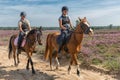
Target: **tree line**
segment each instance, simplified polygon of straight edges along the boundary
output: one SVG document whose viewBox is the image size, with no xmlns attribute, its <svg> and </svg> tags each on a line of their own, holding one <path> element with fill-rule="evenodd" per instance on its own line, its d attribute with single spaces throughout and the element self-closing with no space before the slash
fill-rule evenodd
<svg viewBox="0 0 120 80">
<path fill-rule="evenodd" d="M 120 29 L 120 26 L 114 26 L 111 25 L 107 26 L 92 26 L 92 29 L 96 30 L 103 29 Z M 18 27 L 0 27 L 0 30 L 18 30 Z M 42 27 L 44 31 L 45 30 L 59 30 L 61 28 L 57 27 Z M 37 27 L 31 27 L 34 28 L 39 28 Z"/>
</svg>

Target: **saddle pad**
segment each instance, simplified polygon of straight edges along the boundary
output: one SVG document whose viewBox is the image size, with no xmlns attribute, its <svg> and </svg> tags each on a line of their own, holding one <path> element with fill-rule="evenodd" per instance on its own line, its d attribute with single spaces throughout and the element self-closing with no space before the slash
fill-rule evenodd
<svg viewBox="0 0 120 80">
<path fill-rule="evenodd" d="M 14 41 L 14 45 L 17 46 L 18 44 L 18 37 L 16 37 Z M 22 44 L 21 42 L 21 47 L 25 47 L 24 46 L 26 42 L 26 39 L 23 39 Z"/>
</svg>

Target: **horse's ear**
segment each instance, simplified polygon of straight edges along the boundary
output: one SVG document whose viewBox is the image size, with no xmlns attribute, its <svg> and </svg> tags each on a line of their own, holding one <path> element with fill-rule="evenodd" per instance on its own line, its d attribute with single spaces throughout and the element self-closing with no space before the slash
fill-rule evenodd
<svg viewBox="0 0 120 80">
<path fill-rule="evenodd" d="M 85 16 L 84 19 L 87 19 Z"/>
<path fill-rule="evenodd" d="M 40 32 L 42 30 L 42 26 L 40 26 L 39 28 Z"/>
<path fill-rule="evenodd" d="M 79 21 L 81 21 L 80 17 L 78 17 Z"/>
</svg>

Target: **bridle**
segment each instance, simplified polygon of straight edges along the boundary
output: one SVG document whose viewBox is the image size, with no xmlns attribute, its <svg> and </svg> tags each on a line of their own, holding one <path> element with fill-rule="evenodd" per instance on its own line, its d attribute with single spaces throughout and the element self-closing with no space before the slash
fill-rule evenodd
<svg viewBox="0 0 120 80">
<path fill-rule="evenodd" d="M 41 42 L 42 31 L 38 30 L 37 31 L 36 41 L 38 41 L 38 44 L 40 40 Z"/>
<path fill-rule="evenodd" d="M 77 26 L 81 27 L 81 31 L 77 32 L 74 30 L 73 33 L 81 34 L 86 33 L 84 34 L 88 34 L 89 30 L 90 32 L 90 27 L 86 27 L 84 26 L 88 26 L 82 22 L 77 25 Z"/>
<path fill-rule="evenodd" d="M 33 44 L 37 42 L 39 39 L 38 40 L 39 36 L 43 35 L 42 34 L 39 30 L 35 30 L 37 31 L 33 34 L 35 34 L 35 38 L 36 39 L 32 40 L 28 38 L 25 39 L 30 43 L 34 43 Z"/>
</svg>

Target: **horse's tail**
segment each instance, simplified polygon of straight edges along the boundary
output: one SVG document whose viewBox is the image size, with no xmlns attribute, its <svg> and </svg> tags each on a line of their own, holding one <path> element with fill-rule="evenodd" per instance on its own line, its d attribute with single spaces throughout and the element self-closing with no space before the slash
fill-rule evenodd
<svg viewBox="0 0 120 80">
<path fill-rule="evenodd" d="M 12 44 L 11 43 L 13 36 L 11 36 L 9 41 L 9 45 L 8 49 L 9 47 L 9 51 L 8 58 L 10 59 L 12 52 Z"/>
<path fill-rule="evenodd" d="M 48 34 L 46 41 L 46 45 L 44 58 L 46 60 L 48 60 L 48 58 L 50 54 L 49 42 L 50 34 Z"/>
</svg>

